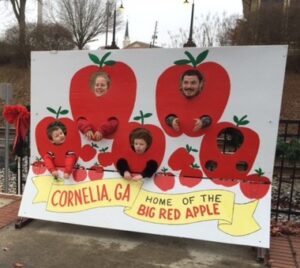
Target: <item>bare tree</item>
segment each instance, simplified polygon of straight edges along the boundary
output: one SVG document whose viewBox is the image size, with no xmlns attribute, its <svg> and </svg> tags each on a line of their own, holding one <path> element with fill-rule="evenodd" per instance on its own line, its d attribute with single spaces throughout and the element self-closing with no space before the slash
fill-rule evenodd
<svg viewBox="0 0 300 268">
<path fill-rule="evenodd" d="M 26 20 L 25 15 L 26 1 L 28 0 L 9 0 L 11 4 L 13 11 L 18 23 L 19 32 L 18 41 L 18 45 L 19 53 L 22 58 L 22 60 L 23 64 L 27 65 L 29 63 L 27 58 L 26 55 L 26 48 L 25 44 L 26 36 Z"/>
<path fill-rule="evenodd" d="M 56 17 L 60 23 L 62 23 L 72 34 L 76 45 L 79 49 L 83 49 L 87 43 L 92 42 L 98 35 L 110 30 L 112 26 L 112 21 L 113 11 L 116 5 L 112 2 L 105 1 L 99 0 L 57 0 L 56 5 L 54 8 L 54 17 Z M 120 16 L 118 13 L 118 24 L 120 24 Z M 107 26 L 107 21 L 109 23 Z"/>
<path fill-rule="evenodd" d="M 282 2 L 276 2 L 274 3 L 270 2 L 266 3 L 256 10 L 249 13 L 245 19 L 239 20 L 238 19 L 236 28 L 230 31 L 229 33 L 232 45 L 259 45 L 282 44 L 288 44 L 294 48 L 300 48 L 300 31 L 299 27 L 300 21 L 300 3 L 296 1 L 291 2 L 295 4 L 283 8 Z"/>
<path fill-rule="evenodd" d="M 226 39 L 230 37 L 225 34 L 229 29 L 234 28 L 235 22 L 238 17 L 237 15 L 231 15 L 229 18 L 224 12 L 221 16 L 217 14 L 212 15 L 210 13 L 205 16 L 203 14 L 200 18 L 196 18 L 193 31 L 193 36 L 194 42 L 198 45 L 196 46 L 205 47 L 211 46 L 222 45 L 227 44 L 229 41 Z M 188 30 L 184 30 L 180 28 L 178 33 L 174 34 L 168 33 L 170 37 L 171 41 L 170 47 L 183 47 L 183 45 L 188 39 Z"/>
<path fill-rule="evenodd" d="M 24 54 L 28 63 L 30 60 L 30 51 L 41 50 L 68 50 L 73 49 L 75 45 L 73 41 L 72 34 L 66 28 L 59 24 L 47 23 L 41 25 L 33 23 L 26 23 L 26 30 L 25 47 Z M 15 62 L 19 63 L 20 61 L 19 55 L 15 53 L 18 42 L 19 33 L 19 29 L 18 25 L 15 25 L 6 30 L 5 34 L 5 38 L 3 41 L 3 45 L 9 50 L 9 54 L 11 62 Z"/>
</svg>

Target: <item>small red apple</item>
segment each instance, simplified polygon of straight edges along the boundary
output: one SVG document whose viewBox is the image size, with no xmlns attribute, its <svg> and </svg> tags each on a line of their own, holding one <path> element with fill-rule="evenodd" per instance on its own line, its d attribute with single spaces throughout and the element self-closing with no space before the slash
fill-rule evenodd
<svg viewBox="0 0 300 268">
<path fill-rule="evenodd" d="M 260 168 L 255 170 L 257 174 L 253 174 L 246 177 L 246 179 L 240 182 L 240 188 L 242 192 L 247 198 L 252 199 L 260 199 L 264 197 L 267 193 L 268 192 L 271 185 L 270 180 L 270 179 L 264 176 L 263 177 L 264 173 Z"/>
<path fill-rule="evenodd" d="M 169 172 L 167 172 L 167 168 L 162 168 L 161 171 L 162 171 L 161 173 L 157 173 L 154 178 L 154 183 L 157 187 L 163 191 L 167 191 L 173 189 L 175 185 L 175 175 Z"/>
<path fill-rule="evenodd" d="M 179 170 L 183 168 L 184 167 L 190 166 L 194 161 L 195 160 L 193 156 L 190 153 L 189 155 L 188 147 L 189 149 L 188 144 L 186 148 L 184 148 L 182 147 L 175 150 L 170 157 L 168 161 L 168 165 L 174 170 Z"/>
<path fill-rule="evenodd" d="M 73 175 L 74 181 L 79 182 L 83 181 L 85 180 L 87 176 L 87 172 L 85 168 L 80 166 L 77 166 L 73 171 Z"/>
<path fill-rule="evenodd" d="M 39 175 L 45 173 L 46 169 L 45 165 L 43 161 L 40 160 L 42 159 L 37 157 L 35 162 L 32 165 L 32 170 L 34 174 Z"/>
<path fill-rule="evenodd" d="M 97 180 L 102 179 L 104 174 L 103 171 L 103 167 L 101 166 L 97 163 L 91 167 L 88 172 L 88 176 L 90 180 Z"/>
<path fill-rule="evenodd" d="M 202 180 L 203 175 L 202 172 L 197 164 L 191 164 L 193 165 L 184 168 L 180 173 L 179 180 L 181 185 L 191 188 L 199 184 Z"/>
</svg>

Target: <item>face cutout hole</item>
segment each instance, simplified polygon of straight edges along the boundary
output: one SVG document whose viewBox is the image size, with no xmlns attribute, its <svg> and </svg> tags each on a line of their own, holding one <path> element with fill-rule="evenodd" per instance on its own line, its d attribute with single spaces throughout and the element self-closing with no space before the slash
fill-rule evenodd
<svg viewBox="0 0 300 268">
<path fill-rule="evenodd" d="M 241 172 L 246 172 L 248 169 L 248 163 L 244 161 L 239 161 L 236 165 L 236 169 Z"/>
<path fill-rule="evenodd" d="M 56 121 L 48 125 L 47 130 L 47 136 L 51 143 L 52 143 L 55 145 L 60 145 L 64 143 L 66 139 L 67 133 L 67 131 L 66 127 L 63 123 L 59 121 Z"/>
<path fill-rule="evenodd" d="M 207 170 L 214 171 L 217 169 L 217 162 L 212 160 L 208 160 L 205 164 L 205 167 Z"/>
<path fill-rule="evenodd" d="M 129 136 L 129 140 L 132 150 L 137 154 L 143 154 L 151 147 L 152 141 L 152 135 L 150 131 L 148 129 L 144 128 L 137 128 L 133 130 L 132 130 Z"/>
<path fill-rule="evenodd" d="M 111 83 L 111 79 L 109 75 L 105 72 L 101 72 L 103 71 L 94 73 L 93 74 L 90 79 L 90 88 L 96 97 L 100 97 L 106 94 L 108 91 L 110 87 Z"/>
<path fill-rule="evenodd" d="M 199 95 L 202 90 L 204 81 L 203 75 L 196 69 L 187 69 L 182 75 L 180 79 L 180 89 L 183 96 L 188 99 L 191 99 Z"/>
<path fill-rule="evenodd" d="M 243 144 L 244 138 L 243 134 L 237 129 L 235 128 L 225 128 L 227 129 L 223 129 L 219 134 L 217 139 L 218 145 L 219 150 L 224 154 L 232 154 L 236 152 L 241 146 Z"/>
</svg>

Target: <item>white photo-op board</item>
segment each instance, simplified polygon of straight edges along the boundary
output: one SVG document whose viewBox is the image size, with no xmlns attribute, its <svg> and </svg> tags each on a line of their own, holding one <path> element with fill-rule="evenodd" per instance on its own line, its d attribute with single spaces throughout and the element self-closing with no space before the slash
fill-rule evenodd
<svg viewBox="0 0 300 268">
<path fill-rule="evenodd" d="M 31 167 L 26 184 L 19 213 L 23 217 L 91 226 L 189 238 L 269 248 L 270 209 L 272 177 L 287 50 L 287 46 L 246 46 L 241 47 L 162 49 L 32 52 L 31 72 Z M 116 132 L 100 141 L 90 141 L 77 129 L 77 119 L 82 116 L 88 118 L 96 127 L 103 121 L 111 117 L 117 118 L 119 123 Z M 77 165 L 69 179 L 54 179 L 41 162 L 35 160 L 48 151 L 55 151 L 60 177 L 63 176 L 63 161 L 66 151 L 73 151 L 78 157 Z M 129 181 L 122 178 L 116 170 L 116 160 L 126 158 L 130 167 L 138 173 L 143 170 L 148 160 L 155 160 L 159 167 L 154 176 L 140 181 Z M 183 97 L 180 88 L 180 76 L 189 69 L 197 70 L 203 75 L 203 88 L 197 97 L 189 100 Z M 149 129 L 153 139 L 151 146 L 143 156 L 136 156 L 131 147 L 129 137 L 132 130 L 140 127 Z M 100 98 L 95 97 L 90 87 L 91 76 L 98 71 L 107 73 L 112 80 L 107 94 Z M 56 120 L 65 125 L 67 133 L 64 145 L 55 147 L 47 138 L 47 126 Z M 209 127 L 193 132 L 195 120 L 205 115 L 211 117 L 212 123 Z M 164 121 L 169 114 L 176 115 L 180 120 L 181 131 L 175 131 Z M 229 151 L 223 150 L 227 143 L 232 144 Z M 103 170 L 95 169 L 97 165 L 103 166 Z M 233 142 L 238 136 L 238 145 Z"/>
</svg>

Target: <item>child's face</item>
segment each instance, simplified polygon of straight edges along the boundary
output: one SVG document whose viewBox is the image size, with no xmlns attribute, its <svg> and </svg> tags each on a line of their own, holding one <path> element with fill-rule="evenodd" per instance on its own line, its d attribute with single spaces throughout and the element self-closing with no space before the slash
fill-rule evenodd
<svg viewBox="0 0 300 268">
<path fill-rule="evenodd" d="M 147 144 L 145 140 L 143 139 L 136 138 L 135 140 L 134 138 L 134 145 L 133 143 L 134 151 L 138 154 L 142 154 L 146 151 L 147 147 Z"/>
<path fill-rule="evenodd" d="M 96 97 L 100 97 L 106 94 L 108 90 L 108 84 L 106 78 L 102 77 L 103 76 L 99 76 L 95 79 L 94 88 L 94 93 Z"/>
<path fill-rule="evenodd" d="M 198 77 L 195 75 L 190 75 L 192 76 L 187 75 L 185 76 L 184 76 L 181 84 L 181 88 L 183 95 L 187 98 L 192 98 L 199 94 L 200 91 L 202 87 L 203 82 L 201 81 L 200 83 Z"/>
<path fill-rule="evenodd" d="M 56 129 L 58 130 L 54 130 L 52 133 L 52 143 L 58 145 L 63 144 L 65 141 L 65 135 L 63 131 L 61 130 L 63 129 Z"/>
</svg>

